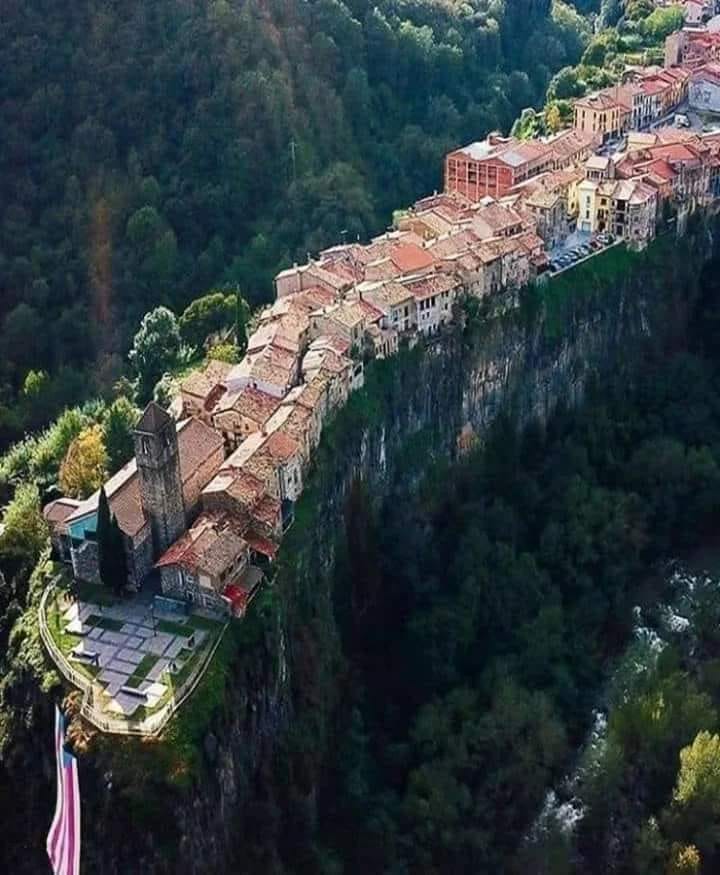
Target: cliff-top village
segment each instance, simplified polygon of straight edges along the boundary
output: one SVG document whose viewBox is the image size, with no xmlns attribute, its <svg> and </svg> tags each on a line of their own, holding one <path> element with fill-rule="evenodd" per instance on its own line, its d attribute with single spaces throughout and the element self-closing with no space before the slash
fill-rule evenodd
<svg viewBox="0 0 720 875">
<path fill-rule="evenodd" d="M 400 343 L 435 333 L 453 318 L 455 303 L 462 294 L 481 298 L 548 278 L 616 244 L 644 249 L 670 214 L 680 223 L 694 210 L 710 205 L 720 194 L 720 131 L 705 130 L 698 114 L 720 111 L 720 15 L 706 26 L 685 29 L 667 38 L 664 67 L 627 67 L 620 83 L 574 101 L 572 126 L 548 137 L 524 140 L 493 134 L 445 156 L 443 191 L 422 199 L 396 217 L 394 228 L 365 245 L 351 242 L 329 248 L 305 264 L 286 269 L 275 277 L 275 302 L 258 315 L 243 361 L 233 366 L 216 360 L 182 381 L 177 420 L 151 402 L 135 429 L 135 458 L 104 485 L 109 507 L 123 533 L 130 584 L 138 587 L 153 571 L 158 575 L 163 596 L 223 616 L 242 616 L 263 580 L 292 518 L 311 459 L 327 420 L 363 382 L 363 361 L 394 355 Z M 99 582 L 97 531 L 99 492 L 83 502 L 61 497 L 44 508 L 56 554 L 71 565 L 76 580 Z"/>
</svg>

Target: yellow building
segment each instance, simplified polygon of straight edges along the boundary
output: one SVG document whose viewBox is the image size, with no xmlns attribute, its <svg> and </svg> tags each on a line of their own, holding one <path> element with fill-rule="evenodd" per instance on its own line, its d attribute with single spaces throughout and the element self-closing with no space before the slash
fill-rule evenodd
<svg viewBox="0 0 720 875">
<path fill-rule="evenodd" d="M 619 136 L 627 127 L 629 111 L 626 103 L 610 90 L 589 95 L 574 101 L 574 118 L 573 125 L 576 130 L 589 134 L 599 134 L 603 140 Z"/>
<path fill-rule="evenodd" d="M 577 226 L 578 230 L 585 232 L 593 233 L 598 230 L 598 223 L 597 206 L 598 200 L 597 196 L 599 184 L 596 180 L 585 179 L 577 186 L 578 198 L 578 215 Z"/>
</svg>

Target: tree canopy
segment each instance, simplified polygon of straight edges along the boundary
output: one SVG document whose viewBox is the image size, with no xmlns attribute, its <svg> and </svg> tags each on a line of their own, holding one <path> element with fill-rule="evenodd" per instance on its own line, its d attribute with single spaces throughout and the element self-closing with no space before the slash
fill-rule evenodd
<svg viewBox="0 0 720 875">
<path fill-rule="evenodd" d="M 588 23 L 569 5 L 541 0 L 471 0 L 465 3 L 342 0 L 184 4 L 171 0 L 129 0 L 121 5 L 91 2 L 44 8 L 10 1 L 0 21 L 0 92 L 4 146 L 0 159 L 0 290 L 0 442 L 21 436 L 24 426 L 39 427 L 93 390 L 106 393 L 117 379 L 137 325 L 148 310 L 164 305 L 180 315 L 204 290 L 240 286 L 253 307 L 269 297 L 274 272 L 337 240 L 343 230 L 351 240 L 383 231 L 393 211 L 438 187 L 443 152 L 497 128 L 508 129 L 523 107 L 541 103 L 548 80 L 560 67 L 577 63 L 590 34 Z M 48 380 L 36 404 L 15 405 L 29 371 L 48 373 Z M 161 374 L 152 368 L 142 389 L 145 398 Z"/>
<path fill-rule="evenodd" d="M 98 424 L 85 429 L 72 441 L 60 468 L 60 487 L 66 495 L 77 498 L 85 498 L 101 486 L 105 478 L 107 470 L 108 458 L 104 443 L 103 430 Z"/>
<path fill-rule="evenodd" d="M 145 315 L 133 340 L 133 345 L 129 354 L 129 359 L 138 377 L 138 393 L 141 401 L 146 401 L 151 397 L 153 388 L 166 371 L 176 363 L 181 347 L 180 329 L 174 313 L 165 307 L 157 307 Z"/>
</svg>

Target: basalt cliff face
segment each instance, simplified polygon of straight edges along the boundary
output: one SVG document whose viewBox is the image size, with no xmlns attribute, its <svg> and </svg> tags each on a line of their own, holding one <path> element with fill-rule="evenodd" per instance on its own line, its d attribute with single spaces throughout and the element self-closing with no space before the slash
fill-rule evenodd
<svg viewBox="0 0 720 875">
<path fill-rule="evenodd" d="M 292 528 L 283 542 L 274 584 L 265 590 L 204 686 L 194 695 L 168 741 L 145 743 L 94 739 L 80 762 L 83 803 L 84 871 L 91 873 L 278 873 L 303 868 L 300 861 L 283 859 L 288 847 L 297 848 L 314 829 L 318 794 L 344 662 L 336 614 L 335 556 L 352 483 L 359 477 L 377 502 L 423 477 L 430 464 L 481 438 L 501 412 L 519 424 L 546 417 L 559 404 L 577 404 L 591 379 L 621 368 L 631 372 L 649 346 L 680 343 L 702 269 L 715 250 L 715 222 L 697 224 L 681 241 L 667 235 L 648 252 L 617 263 L 609 252 L 570 279 L 556 280 L 483 313 L 467 308 L 451 331 L 368 368 L 367 384 L 326 429 Z M 3 872 L 44 872 L 44 839 L 54 799 L 50 696 L 41 692 L 29 673 L 18 694 L 3 770 L 2 808 L 12 799 L 14 833 L 0 854 Z"/>
</svg>

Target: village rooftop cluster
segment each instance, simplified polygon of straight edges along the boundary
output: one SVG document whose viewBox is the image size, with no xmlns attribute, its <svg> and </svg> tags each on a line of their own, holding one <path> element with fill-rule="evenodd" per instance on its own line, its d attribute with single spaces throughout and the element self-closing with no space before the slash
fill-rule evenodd
<svg viewBox="0 0 720 875">
<path fill-rule="evenodd" d="M 214 361 L 182 381 L 180 423 L 151 403 L 135 431 L 136 458 L 104 485 L 110 508 L 125 536 L 130 581 L 138 585 L 153 571 L 159 575 L 164 596 L 225 614 L 242 615 L 261 582 L 292 517 L 326 420 L 364 383 L 364 361 L 394 355 L 400 344 L 436 333 L 453 319 L 460 295 L 482 298 L 540 280 L 620 240 L 637 249 L 645 248 L 668 211 L 680 218 L 716 200 L 720 175 L 720 135 L 671 125 L 679 108 L 696 104 L 720 109 L 720 87 L 714 65 L 720 50 L 720 35 L 702 28 L 675 33 L 668 41 L 666 67 L 629 68 L 620 84 L 575 101 L 573 126 L 550 137 L 522 141 L 494 134 L 445 156 L 444 191 L 423 199 L 398 216 L 394 228 L 365 245 L 353 242 L 329 248 L 307 263 L 286 269 L 275 277 L 276 301 L 258 316 L 244 359 L 235 365 Z M 76 579 L 99 581 L 97 526 L 99 492 L 84 502 L 60 498 L 45 509 L 57 553 L 71 564 Z"/>
</svg>

